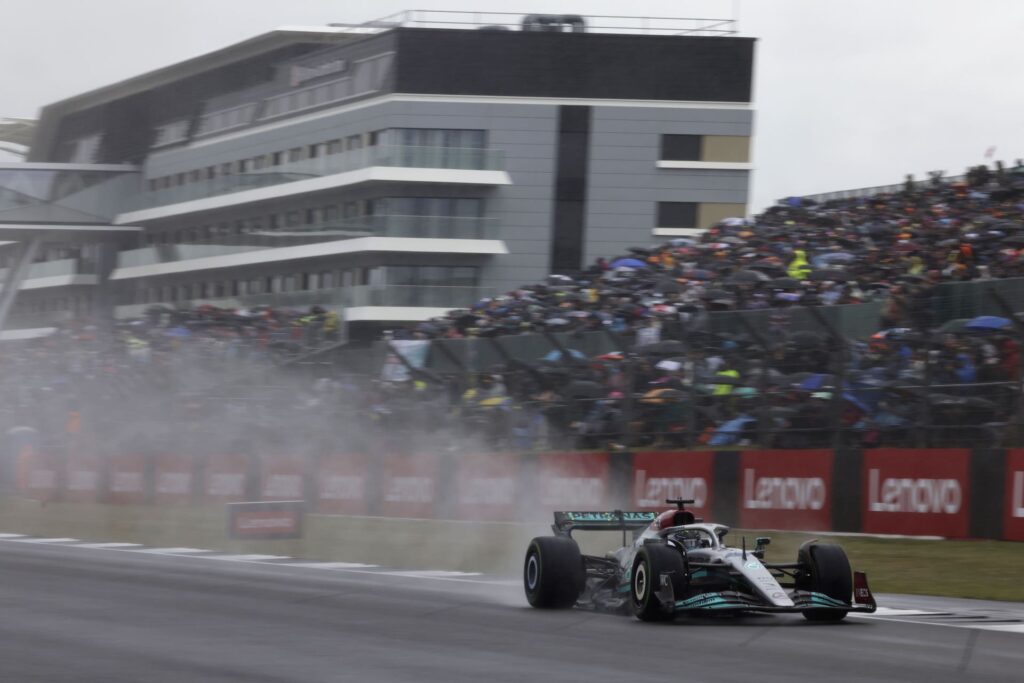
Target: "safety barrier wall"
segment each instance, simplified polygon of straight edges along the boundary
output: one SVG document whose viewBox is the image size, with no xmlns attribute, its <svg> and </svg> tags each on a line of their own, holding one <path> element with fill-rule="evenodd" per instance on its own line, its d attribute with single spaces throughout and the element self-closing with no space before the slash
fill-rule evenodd
<svg viewBox="0 0 1024 683">
<path fill-rule="evenodd" d="M 791 450 L 571 452 L 468 454 L 452 452 L 305 455 L 285 454 L 254 456 L 235 454 L 196 457 L 168 454 L 58 457 L 48 452 L 21 451 L 17 465 L 17 487 L 22 496 L 44 501 L 95 502 L 117 505 L 215 505 L 244 501 L 304 500 L 310 512 L 404 518 L 486 521 L 538 521 L 555 509 L 660 509 L 666 498 L 692 498 L 697 516 L 742 528 L 1024 540 L 1024 450 L 974 449 Z"/>
</svg>

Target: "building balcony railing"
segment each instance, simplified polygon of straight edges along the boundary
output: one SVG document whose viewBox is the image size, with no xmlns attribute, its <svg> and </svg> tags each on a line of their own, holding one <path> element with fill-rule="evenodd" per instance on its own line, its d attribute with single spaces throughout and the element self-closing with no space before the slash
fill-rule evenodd
<svg viewBox="0 0 1024 683">
<path fill-rule="evenodd" d="M 321 234 L 328 238 L 336 234 L 340 237 L 399 237 L 422 238 L 475 239 L 499 239 L 497 219 L 480 217 L 399 215 L 398 214 L 368 216 L 344 220 L 340 222 L 325 222 L 321 224 L 294 229 L 284 228 L 277 233 L 290 234 Z"/>
<path fill-rule="evenodd" d="M 504 166 L 503 150 L 490 149 L 391 145 L 377 145 L 333 154 L 326 154 L 310 159 L 284 163 L 262 169 L 201 180 L 174 187 L 146 192 L 126 203 L 125 210 L 132 211 L 178 203 L 320 177 L 375 167 L 462 170 L 502 170 Z"/>
<path fill-rule="evenodd" d="M 70 276 L 96 273 L 96 263 L 90 259 L 78 258 L 70 258 L 37 262 L 32 264 L 26 277 L 26 281 L 43 278 L 63 276 Z M 0 281 L 6 279 L 8 271 L 6 267 L 0 270 Z"/>
<path fill-rule="evenodd" d="M 469 307 L 480 299 L 495 294 L 494 289 L 477 286 L 435 285 L 363 285 L 323 290 L 299 291 L 194 299 L 186 303 L 193 306 L 208 304 L 225 308 L 248 308 L 258 306 L 270 306 L 274 308 L 307 308 L 316 305 L 337 310 L 354 307 L 397 307 L 457 309 Z M 122 319 L 142 316 L 154 306 L 175 307 L 184 303 L 156 302 L 116 306 L 115 316 Z"/>
</svg>

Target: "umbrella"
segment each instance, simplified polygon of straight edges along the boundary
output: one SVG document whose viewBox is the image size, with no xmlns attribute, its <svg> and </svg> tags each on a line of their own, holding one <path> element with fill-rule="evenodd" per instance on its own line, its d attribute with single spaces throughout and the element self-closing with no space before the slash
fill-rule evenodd
<svg viewBox="0 0 1024 683">
<path fill-rule="evenodd" d="M 755 284 L 767 281 L 771 278 L 766 274 L 755 270 L 741 270 L 730 276 L 730 282 L 738 284 Z"/>
<path fill-rule="evenodd" d="M 557 274 L 553 274 L 548 276 L 547 283 L 551 285 L 570 285 L 574 283 L 573 279 L 569 276 Z"/>
<path fill-rule="evenodd" d="M 943 334 L 953 334 L 964 331 L 964 330 L 971 319 L 962 318 L 960 319 L 955 319 L 948 321 L 939 327 L 938 327 L 936 331 Z"/>
<path fill-rule="evenodd" d="M 817 256 L 812 259 L 812 264 L 816 267 L 820 267 L 838 263 L 850 263 L 856 261 L 857 257 L 853 254 L 844 252 L 833 252 Z"/>
<path fill-rule="evenodd" d="M 660 293 L 680 293 L 686 291 L 686 286 L 678 282 L 672 278 L 664 278 L 655 284 L 653 291 Z"/>
<path fill-rule="evenodd" d="M 1007 318 L 996 316 L 989 316 L 979 316 L 968 321 L 964 327 L 965 329 L 975 331 L 997 330 L 1006 328 L 1011 325 L 1011 321 Z"/>
<path fill-rule="evenodd" d="M 772 289 L 790 290 L 800 288 L 800 283 L 796 280 L 789 277 L 781 277 L 770 280 L 765 284 Z"/>
<path fill-rule="evenodd" d="M 561 350 L 555 349 L 546 354 L 541 360 L 551 362 L 557 361 L 561 360 L 563 354 Z M 568 352 L 571 358 L 581 360 L 587 360 L 587 357 L 580 351 L 576 349 L 568 349 Z"/>
<path fill-rule="evenodd" d="M 846 282 L 850 277 L 846 271 L 838 269 L 825 269 L 811 272 L 807 279 L 811 281 L 821 281 Z"/>
<path fill-rule="evenodd" d="M 684 272 L 683 277 L 700 280 L 710 280 L 716 276 L 712 271 L 703 269 L 696 269 L 685 273 Z"/>
<path fill-rule="evenodd" d="M 1005 238 L 1001 240 L 1001 243 L 1011 245 L 1024 246 L 1024 234 L 1018 233 Z"/>
<path fill-rule="evenodd" d="M 646 263 L 638 259 L 632 258 L 621 258 L 614 261 L 609 266 L 614 269 L 623 268 L 627 268 L 638 269 L 647 267 Z"/>
<path fill-rule="evenodd" d="M 829 374 L 814 373 L 805 378 L 796 385 L 797 388 L 806 391 L 818 391 L 834 382 L 834 376 Z"/>
<path fill-rule="evenodd" d="M 658 355 L 671 356 L 686 353 L 686 347 L 681 341 L 675 340 L 665 340 L 656 343 L 638 346 L 635 350 L 645 355 Z"/>
</svg>

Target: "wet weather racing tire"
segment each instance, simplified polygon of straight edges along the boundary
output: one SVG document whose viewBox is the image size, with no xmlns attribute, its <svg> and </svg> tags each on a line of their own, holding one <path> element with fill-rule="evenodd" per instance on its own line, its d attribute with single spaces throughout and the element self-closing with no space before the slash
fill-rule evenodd
<svg viewBox="0 0 1024 683">
<path fill-rule="evenodd" d="M 630 582 L 631 602 L 635 616 L 642 621 L 664 621 L 674 618 L 671 609 L 665 611 L 655 593 L 660 589 L 662 574 L 669 574 L 676 600 L 681 599 L 684 595 L 688 585 L 686 562 L 679 551 L 666 545 L 658 544 L 646 544 L 640 548 L 634 561 Z"/>
<path fill-rule="evenodd" d="M 572 607 L 576 602 L 585 584 L 585 572 L 581 553 L 576 542 L 571 538 L 559 536 L 535 537 L 529 545 L 524 562 L 524 586 L 529 605 L 538 608 L 561 609 Z"/>
<path fill-rule="evenodd" d="M 813 591 L 846 603 L 850 602 L 853 589 L 851 567 L 845 552 L 841 546 L 830 544 L 821 544 L 811 543 L 801 547 L 798 554 L 798 561 L 804 568 L 801 576 L 797 582 L 797 588 Z M 802 611 L 805 619 L 815 622 L 838 622 L 845 618 L 847 610 L 816 609 Z"/>
</svg>

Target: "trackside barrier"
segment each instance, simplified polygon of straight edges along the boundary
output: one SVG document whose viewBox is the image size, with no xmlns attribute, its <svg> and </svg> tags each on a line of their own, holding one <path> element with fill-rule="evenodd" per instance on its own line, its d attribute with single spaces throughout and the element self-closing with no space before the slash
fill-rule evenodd
<svg viewBox="0 0 1024 683">
<path fill-rule="evenodd" d="M 1008 451 L 1006 455 L 1004 505 L 1003 515 L 1004 538 L 1011 540 L 1024 541 L 1024 450 L 1017 449 Z"/>
<path fill-rule="evenodd" d="M 1024 541 L 1024 449 L 937 449 L 681 451 L 505 453 L 405 452 L 395 451 L 376 454 L 219 454 L 192 457 L 178 454 L 57 456 L 40 450 L 22 454 L 17 463 L 18 489 L 22 496 L 36 500 L 128 504 L 213 506 L 245 501 L 302 500 L 309 513 L 434 520 L 499 521 L 545 521 L 553 509 L 660 509 L 666 497 L 694 499 L 693 512 L 703 518 L 743 528 L 941 536 L 953 538 L 987 538 Z"/>
</svg>

